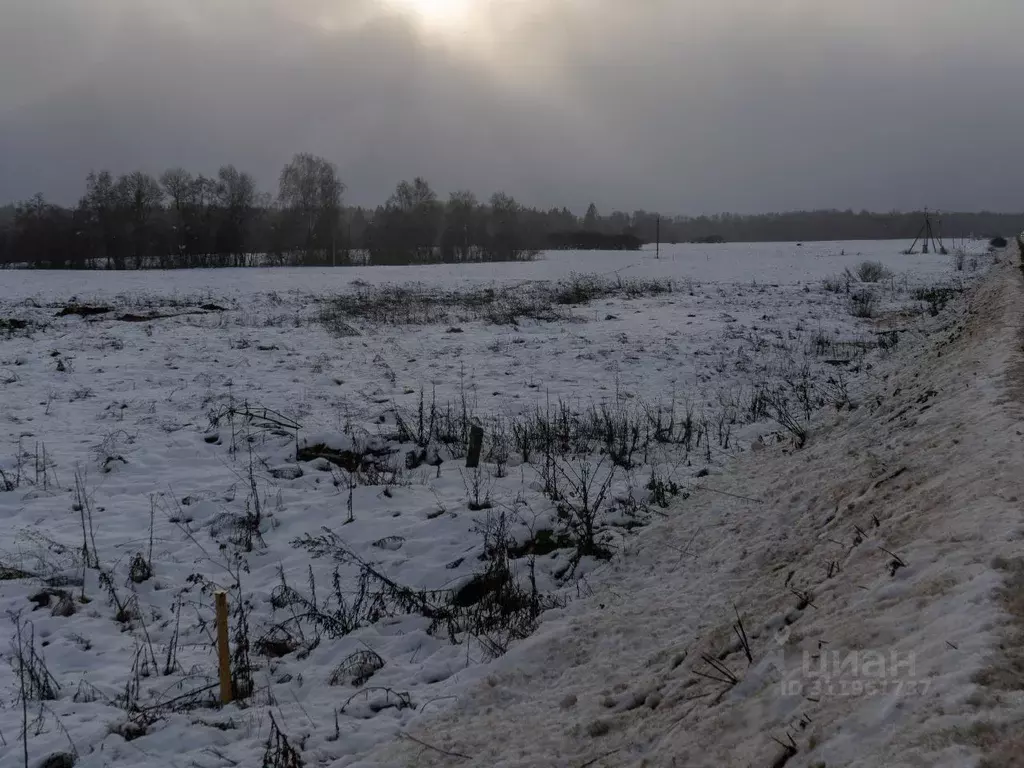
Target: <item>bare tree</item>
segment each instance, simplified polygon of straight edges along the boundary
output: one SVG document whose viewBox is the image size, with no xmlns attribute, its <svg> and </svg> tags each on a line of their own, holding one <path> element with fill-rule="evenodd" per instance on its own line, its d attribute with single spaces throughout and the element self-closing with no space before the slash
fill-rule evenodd
<svg viewBox="0 0 1024 768">
<path fill-rule="evenodd" d="M 73 245 L 70 241 L 73 236 L 73 220 L 69 212 L 47 202 L 40 193 L 16 207 L 12 224 L 13 249 L 19 260 L 38 268 L 62 268 L 73 265 L 74 257 L 70 255 Z"/>
<path fill-rule="evenodd" d="M 190 266 L 189 249 L 189 208 L 194 194 L 195 178 L 189 171 L 179 167 L 167 170 L 160 176 L 160 183 L 169 199 L 172 231 L 172 245 L 175 251 L 175 266 L 181 267 Z"/>
<path fill-rule="evenodd" d="M 125 206 L 129 225 L 131 249 L 135 268 L 140 269 L 144 267 L 158 244 L 153 219 L 162 206 L 164 192 L 157 180 L 142 171 L 134 171 L 119 178 L 117 183 L 120 198 Z"/>
<path fill-rule="evenodd" d="M 218 248 L 218 229 L 220 218 L 220 182 L 215 178 L 200 174 L 196 178 L 191 188 L 188 210 L 189 214 L 189 252 L 198 265 L 211 266 L 216 263 Z"/>
<path fill-rule="evenodd" d="M 514 198 L 502 192 L 493 194 L 490 201 L 490 218 L 488 230 L 488 253 L 490 260 L 510 261 L 521 258 L 526 249 L 520 218 L 522 207 Z"/>
<path fill-rule="evenodd" d="M 377 263 L 399 264 L 404 263 L 425 263 L 433 260 L 441 222 L 442 208 L 435 193 L 425 179 L 418 177 L 412 182 L 402 181 L 382 209 L 376 213 L 370 235 L 370 249 L 373 260 Z"/>
<path fill-rule="evenodd" d="M 160 182 L 166 194 L 169 198 L 172 208 L 179 211 L 183 210 L 189 201 L 195 181 L 194 174 L 180 167 L 166 170 L 160 177 Z"/>
<path fill-rule="evenodd" d="M 216 235 L 216 250 L 225 261 L 225 266 L 246 266 L 248 260 L 251 232 L 261 205 L 265 206 L 268 201 L 261 200 L 254 178 L 250 174 L 237 170 L 232 164 L 220 168 L 215 190 L 219 216 L 219 224 Z"/>
<path fill-rule="evenodd" d="M 303 264 L 335 263 L 336 249 L 341 209 L 341 201 L 345 186 L 339 178 L 335 166 L 323 158 L 307 153 L 300 153 L 295 155 L 280 173 L 278 200 L 285 212 L 291 226 L 298 235 L 303 256 Z"/>
<path fill-rule="evenodd" d="M 126 202 L 124 198 L 124 188 L 116 182 L 109 171 L 92 172 L 88 174 L 86 181 L 86 192 L 79 203 L 79 207 L 84 225 L 80 239 L 84 241 L 91 261 L 105 260 L 107 268 L 125 269 L 125 253 L 128 247 L 126 229 Z"/>
<path fill-rule="evenodd" d="M 471 258 L 473 247 L 480 244 L 479 222 L 480 218 L 479 204 L 474 194 L 468 191 L 456 191 L 451 194 L 445 207 L 444 218 L 444 225 L 441 237 L 442 260 L 465 261 Z"/>
</svg>

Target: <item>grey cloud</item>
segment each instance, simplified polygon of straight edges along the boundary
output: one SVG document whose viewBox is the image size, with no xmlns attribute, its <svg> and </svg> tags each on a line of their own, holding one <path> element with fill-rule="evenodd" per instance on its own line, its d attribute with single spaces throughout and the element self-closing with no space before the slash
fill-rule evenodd
<svg viewBox="0 0 1024 768">
<path fill-rule="evenodd" d="M 160 170 L 174 164 L 208 172 L 227 162 L 252 171 L 270 191 L 280 167 L 294 151 L 313 151 L 337 162 L 355 203 L 379 203 L 400 179 L 423 174 L 443 193 L 467 186 L 482 195 L 501 188 L 532 204 L 662 209 L 677 212 L 746 211 L 818 207 L 1023 208 L 1012 169 L 1023 155 L 1024 57 L 1014 31 L 1024 28 L 1024 7 L 1008 0 L 864 0 L 858 4 L 690 0 L 479 0 L 477 16 L 487 20 L 463 37 L 429 35 L 374 0 L 30 0 L 0 0 L 0 200 L 25 197 L 37 191 L 67 202 L 76 199 L 89 168 Z"/>
</svg>

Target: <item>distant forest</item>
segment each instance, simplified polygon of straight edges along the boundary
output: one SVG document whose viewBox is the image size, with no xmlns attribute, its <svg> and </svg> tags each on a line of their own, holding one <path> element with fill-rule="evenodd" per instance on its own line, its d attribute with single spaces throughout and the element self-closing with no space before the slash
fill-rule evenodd
<svg viewBox="0 0 1024 768">
<path fill-rule="evenodd" d="M 668 217 L 646 211 L 600 213 L 592 203 L 581 218 L 567 208 L 539 209 L 527 207 L 501 191 L 482 202 L 472 192 L 457 191 L 442 200 L 425 179 L 402 181 L 384 204 L 372 209 L 344 205 L 345 187 L 332 163 L 310 154 L 298 154 L 282 170 L 275 195 L 260 190 L 251 175 L 227 165 L 211 177 L 177 168 L 156 177 L 137 171 L 116 177 L 107 171 L 89 173 L 82 198 L 75 207 L 61 207 L 38 195 L 24 202 L 0 208 L 0 267 L 141 269 L 271 265 L 310 266 L 365 264 L 392 265 L 524 260 L 545 249 L 598 249 L 635 250 L 648 243 L 800 241 L 915 238 L 924 219 L 921 212 L 879 213 L 827 210 L 750 215 L 680 216 Z M 1024 232 L 1024 214 L 982 213 L 943 213 L 940 230 L 947 239 Z"/>
</svg>

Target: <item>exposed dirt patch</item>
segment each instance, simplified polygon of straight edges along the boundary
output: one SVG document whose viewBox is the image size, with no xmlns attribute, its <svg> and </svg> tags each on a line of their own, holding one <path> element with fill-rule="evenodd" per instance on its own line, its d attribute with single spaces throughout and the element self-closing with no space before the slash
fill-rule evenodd
<svg viewBox="0 0 1024 768">
<path fill-rule="evenodd" d="M 346 450 L 336 450 L 322 444 L 317 444 L 298 448 L 296 455 L 297 461 L 307 462 L 322 458 L 350 472 L 371 469 L 381 459 L 391 455 L 392 451 L 388 449 L 376 450 L 368 450 L 362 453 Z"/>
<path fill-rule="evenodd" d="M 74 315 L 84 317 L 106 314 L 113 311 L 111 307 L 96 305 L 69 304 L 64 307 L 57 313 L 56 317 L 62 317 Z"/>
<path fill-rule="evenodd" d="M 14 318 L 0 318 L 0 331 L 6 331 L 8 332 L 18 330 L 25 330 L 28 326 L 28 322 L 26 321 Z"/>
</svg>

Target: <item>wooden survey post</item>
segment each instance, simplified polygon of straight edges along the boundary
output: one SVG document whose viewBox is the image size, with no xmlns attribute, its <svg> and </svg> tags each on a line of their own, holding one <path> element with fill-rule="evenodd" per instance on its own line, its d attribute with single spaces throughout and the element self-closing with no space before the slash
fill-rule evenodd
<svg viewBox="0 0 1024 768">
<path fill-rule="evenodd" d="M 233 698 L 231 681 L 228 618 L 227 593 L 219 590 L 215 595 L 218 663 L 219 667 L 220 699 L 222 704 L 230 703 Z"/>
<path fill-rule="evenodd" d="M 483 428 L 479 423 L 474 423 L 470 426 L 466 468 L 477 468 L 479 465 L 483 439 Z"/>
</svg>

